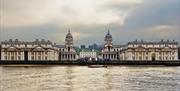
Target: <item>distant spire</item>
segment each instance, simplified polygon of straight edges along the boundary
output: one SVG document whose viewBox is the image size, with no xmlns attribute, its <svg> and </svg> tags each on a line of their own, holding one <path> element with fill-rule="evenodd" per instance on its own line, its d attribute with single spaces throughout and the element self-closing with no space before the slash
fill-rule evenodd
<svg viewBox="0 0 180 91">
<path fill-rule="evenodd" d="M 110 33 L 109 28 L 108 30 L 108 36 Z"/>
<path fill-rule="evenodd" d="M 70 33 L 70 27 L 68 30 L 68 33 Z"/>
<path fill-rule="evenodd" d="M 108 36 L 110 33 L 110 28 L 109 24 L 107 24 L 108 30 Z"/>
</svg>

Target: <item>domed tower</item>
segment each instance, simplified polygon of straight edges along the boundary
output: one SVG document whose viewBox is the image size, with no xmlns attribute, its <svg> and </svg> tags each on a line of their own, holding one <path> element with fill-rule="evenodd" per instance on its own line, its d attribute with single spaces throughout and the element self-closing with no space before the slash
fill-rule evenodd
<svg viewBox="0 0 180 91">
<path fill-rule="evenodd" d="M 73 46 L 73 37 L 70 31 L 70 30 L 69 28 L 68 33 L 66 36 L 65 41 L 65 47 L 66 47 L 69 52 L 70 50 Z"/>
<path fill-rule="evenodd" d="M 111 48 L 112 50 L 113 43 L 112 45 L 112 40 L 113 40 L 109 30 L 108 31 L 108 32 L 105 37 L 105 41 L 104 39 L 105 43 L 105 45 L 104 46 L 106 50 L 107 48 L 109 52 Z"/>
</svg>

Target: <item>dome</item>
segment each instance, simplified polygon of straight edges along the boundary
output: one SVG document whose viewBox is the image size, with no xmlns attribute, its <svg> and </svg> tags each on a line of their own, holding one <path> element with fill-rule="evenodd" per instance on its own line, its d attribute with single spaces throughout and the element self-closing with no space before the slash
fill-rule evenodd
<svg viewBox="0 0 180 91">
<path fill-rule="evenodd" d="M 67 36 L 66 34 L 66 38 L 65 41 L 69 40 L 73 41 L 73 37 L 71 33 L 70 34 L 70 30 L 69 29 Z"/>
<path fill-rule="evenodd" d="M 105 41 L 112 41 L 112 37 L 108 29 L 108 32 L 105 37 Z"/>
<path fill-rule="evenodd" d="M 71 32 L 70 34 L 70 30 L 69 29 L 67 36 L 66 34 L 66 38 L 73 38 Z"/>
</svg>

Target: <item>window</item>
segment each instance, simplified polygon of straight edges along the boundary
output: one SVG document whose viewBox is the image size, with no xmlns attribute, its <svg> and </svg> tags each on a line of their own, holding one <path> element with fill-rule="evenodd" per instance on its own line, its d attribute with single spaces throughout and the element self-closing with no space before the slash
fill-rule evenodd
<svg viewBox="0 0 180 91">
<path fill-rule="evenodd" d="M 11 59 L 14 60 L 14 56 L 11 56 Z"/>
<path fill-rule="evenodd" d="M 166 45 L 165 43 L 165 47 L 168 47 L 167 43 Z"/>
<path fill-rule="evenodd" d="M 5 60 L 7 60 L 7 56 L 5 56 Z"/>
<path fill-rule="evenodd" d="M 132 52 L 133 55 L 135 55 L 135 52 Z"/>
<path fill-rule="evenodd" d="M 168 52 L 165 53 L 168 54 Z"/>
<path fill-rule="evenodd" d="M 38 60 L 41 60 L 41 56 L 38 56 Z"/>
<path fill-rule="evenodd" d="M 22 59 L 20 58 L 22 57 L 18 56 L 18 60 Z"/>
<path fill-rule="evenodd" d="M 161 52 L 159 52 L 159 55 L 161 55 Z"/>
<path fill-rule="evenodd" d="M 21 55 L 21 52 L 18 52 L 19 55 Z"/>
<path fill-rule="evenodd" d="M 161 56 L 159 56 L 159 60 L 162 60 Z"/>
<path fill-rule="evenodd" d="M 143 57 L 139 56 L 139 60 L 142 60 L 142 58 Z"/>
<path fill-rule="evenodd" d="M 45 60 L 47 60 L 47 56 L 45 56 Z"/>
<path fill-rule="evenodd" d="M 133 55 L 133 60 L 135 60 L 135 57 Z"/>
<path fill-rule="evenodd" d="M 34 60 L 34 56 L 32 56 L 31 59 Z"/>
</svg>

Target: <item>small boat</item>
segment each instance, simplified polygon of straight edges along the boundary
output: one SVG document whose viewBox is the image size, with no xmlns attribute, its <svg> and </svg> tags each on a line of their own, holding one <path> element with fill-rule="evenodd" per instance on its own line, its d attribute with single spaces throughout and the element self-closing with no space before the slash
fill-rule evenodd
<svg viewBox="0 0 180 91">
<path fill-rule="evenodd" d="M 107 68 L 107 65 L 88 65 L 89 68 Z"/>
</svg>

